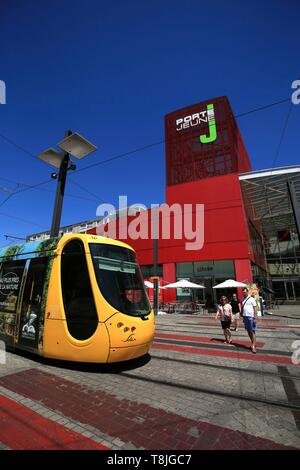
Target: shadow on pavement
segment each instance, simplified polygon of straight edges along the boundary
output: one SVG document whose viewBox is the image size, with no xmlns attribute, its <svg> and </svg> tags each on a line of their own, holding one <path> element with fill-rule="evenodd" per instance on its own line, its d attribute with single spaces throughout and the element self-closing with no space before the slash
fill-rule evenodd
<svg viewBox="0 0 300 470">
<path fill-rule="evenodd" d="M 232 343 L 226 345 L 226 347 L 229 346 L 233 346 L 237 349 L 243 349 L 249 351 L 250 347 L 251 346 L 246 346 L 235 342 L 235 340 L 232 340 Z M 219 338 L 211 338 L 211 341 L 219 343 L 224 344 L 224 340 Z"/>
<path fill-rule="evenodd" d="M 138 358 L 126 361 L 115 363 L 97 363 L 77 362 L 67 361 L 56 359 L 45 358 L 26 351 L 15 350 L 13 353 L 24 358 L 27 358 L 37 363 L 47 366 L 85 372 L 118 374 L 124 371 L 128 371 L 142 367 L 148 363 L 151 359 L 150 353 Z"/>
</svg>

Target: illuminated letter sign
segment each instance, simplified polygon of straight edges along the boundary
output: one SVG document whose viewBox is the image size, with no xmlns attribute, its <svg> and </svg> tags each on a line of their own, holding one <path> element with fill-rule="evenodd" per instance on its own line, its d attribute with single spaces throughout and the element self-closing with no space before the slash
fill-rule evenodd
<svg viewBox="0 0 300 470">
<path fill-rule="evenodd" d="M 176 131 L 181 131 L 188 128 L 198 126 L 203 122 L 208 123 L 209 129 L 209 134 L 208 136 L 204 134 L 199 136 L 199 139 L 202 144 L 210 143 L 215 141 L 217 137 L 216 128 L 216 123 L 215 119 L 214 106 L 213 104 L 208 104 L 206 110 L 192 114 L 176 120 Z"/>
</svg>

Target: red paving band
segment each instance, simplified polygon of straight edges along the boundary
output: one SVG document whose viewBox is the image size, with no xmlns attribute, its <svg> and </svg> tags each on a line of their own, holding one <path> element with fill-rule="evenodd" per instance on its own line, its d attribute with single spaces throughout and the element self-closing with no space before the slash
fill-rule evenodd
<svg viewBox="0 0 300 470">
<path fill-rule="evenodd" d="M 88 438 L 73 431 L 62 425 L 43 417 L 29 408 L 18 403 L 12 400 L 0 395 L 0 441 L 12 450 L 104 450 L 108 450 L 108 448 Z"/>
<path fill-rule="evenodd" d="M 158 349 L 167 350 L 179 352 L 183 352 L 193 354 L 212 356 L 225 357 L 234 359 L 238 359 L 254 361 L 275 363 L 286 364 L 291 365 L 291 357 L 274 356 L 270 356 L 261 354 L 250 355 L 249 353 L 245 353 L 229 351 L 224 351 L 212 350 L 199 347 L 183 346 L 179 346 L 170 344 L 166 344 L 154 343 L 151 348 Z"/>
<path fill-rule="evenodd" d="M 258 353 L 254 355 L 250 351 L 246 352 L 227 350 L 227 346 L 224 346 L 222 350 L 214 349 L 208 349 L 205 344 L 220 343 L 220 340 L 212 338 L 163 333 L 156 333 L 155 338 L 158 339 L 163 339 L 170 340 L 170 344 L 164 343 L 154 342 L 151 348 L 156 349 L 167 350 L 192 354 L 229 358 L 243 360 L 284 364 L 291 365 L 291 356 L 284 356 L 269 354 Z M 175 340 L 199 342 L 197 347 L 188 344 L 184 345 L 171 344 L 171 340 Z M 237 346 L 243 347 L 248 349 L 249 341 L 237 340 L 233 339 L 232 346 L 236 345 Z M 261 349 L 265 344 L 258 341 L 256 346 Z"/>
<path fill-rule="evenodd" d="M 180 335 L 176 334 L 162 333 L 156 333 L 154 338 L 162 338 L 177 339 L 187 341 L 195 341 L 203 343 L 219 342 L 223 342 L 224 341 L 216 338 L 212 338 L 197 336 Z M 234 344 L 245 346 L 249 346 L 249 341 L 238 340 L 233 342 L 236 343 Z M 264 342 L 257 341 L 257 347 L 262 347 L 264 346 Z"/>
</svg>

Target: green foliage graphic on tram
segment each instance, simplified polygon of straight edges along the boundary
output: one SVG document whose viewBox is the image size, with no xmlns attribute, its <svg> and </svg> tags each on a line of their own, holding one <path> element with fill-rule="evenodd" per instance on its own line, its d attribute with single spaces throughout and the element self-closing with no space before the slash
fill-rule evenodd
<svg viewBox="0 0 300 470">
<path fill-rule="evenodd" d="M 36 241 L 5 247 L 0 250 L 0 334 L 11 337 L 15 334 L 17 310 L 21 286 L 21 281 L 25 270 L 26 260 L 30 260 L 41 257 L 48 257 L 48 263 L 43 290 L 41 297 L 40 315 L 38 321 L 41 327 L 44 324 L 44 318 L 45 306 L 53 257 L 53 253 L 58 243 L 58 239 L 49 239 L 42 241 Z M 28 305 L 28 312 L 24 315 L 24 319 L 29 323 L 30 311 Z M 38 328 L 39 334 L 39 342 L 42 342 L 42 338 L 43 328 Z M 33 326 L 29 324 L 29 328 L 33 331 Z"/>
</svg>

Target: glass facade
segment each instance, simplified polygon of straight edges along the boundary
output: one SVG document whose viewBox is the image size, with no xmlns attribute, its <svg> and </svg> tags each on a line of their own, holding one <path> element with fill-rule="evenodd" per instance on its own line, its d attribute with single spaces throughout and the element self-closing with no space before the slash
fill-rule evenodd
<svg viewBox="0 0 300 470">
<path fill-rule="evenodd" d="M 210 277 L 223 277 L 226 279 L 231 278 L 235 276 L 234 265 L 233 260 L 223 260 L 219 261 L 205 261 L 185 262 L 176 264 L 176 271 L 177 277 L 182 277 L 186 275 L 191 277 L 200 278 L 209 276 Z"/>
<path fill-rule="evenodd" d="M 205 289 L 177 289 L 177 300 L 185 300 L 189 299 L 198 301 L 209 306 L 213 307 L 219 295 L 231 295 L 233 291 L 221 290 L 216 291 L 213 286 L 231 278 L 235 279 L 234 260 L 222 260 L 220 261 L 200 261 L 176 263 L 176 276 L 177 280 L 182 279 L 186 279 L 201 285 L 205 286 Z"/>
<path fill-rule="evenodd" d="M 270 284 L 270 276 L 268 276 L 268 273 L 262 269 L 257 265 L 256 264 L 252 264 L 251 269 L 252 267 L 252 274 L 253 282 L 261 286 L 268 287 Z"/>
<path fill-rule="evenodd" d="M 285 227 L 283 227 L 280 220 L 273 220 L 273 228 L 269 227 L 265 235 L 265 242 L 268 267 L 269 272 L 272 278 L 273 289 L 275 293 L 276 298 L 281 299 L 285 299 L 291 301 L 300 301 L 300 245 L 293 214 L 290 214 L 290 217 L 284 216 Z"/>
<path fill-rule="evenodd" d="M 296 223 L 296 213 L 300 205 L 300 167 L 285 167 L 270 170 L 266 170 L 240 175 L 241 186 L 244 202 L 245 211 L 249 220 L 249 232 L 255 258 L 255 263 L 263 267 L 261 254 L 262 248 L 260 239 L 262 234 L 263 246 L 266 259 L 266 266 L 268 279 L 264 278 L 264 273 L 256 266 L 252 267 L 254 281 L 263 285 L 271 278 L 272 284 L 266 285 L 273 290 L 275 299 L 283 302 L 300 303 L 300 251 L 299 238 Z"/>
<path fill-rule="evenodd" d="M 160 277 L 163 277 L 163 267 L 160 263 L 160 265 L 158 265 L 158 270 L 157 274 L 154 274 L 154 266 L 152 265 L 147 265 L 141 266 L 141 268 L 142 274 L 144 279 L 148 279 L 156 275 Z"/>
<path fill-rule="evenodd" d="M 249 219 L 248 224 L 248 226 L 250 238 L 251 243 L 254 254 L 259 256 L 260 257 L 264 258 L 265 256 L 265 252 L 263 243 L 263 239 L 259 232 L 257 231 L 251 221 Z"/>
</svg>

